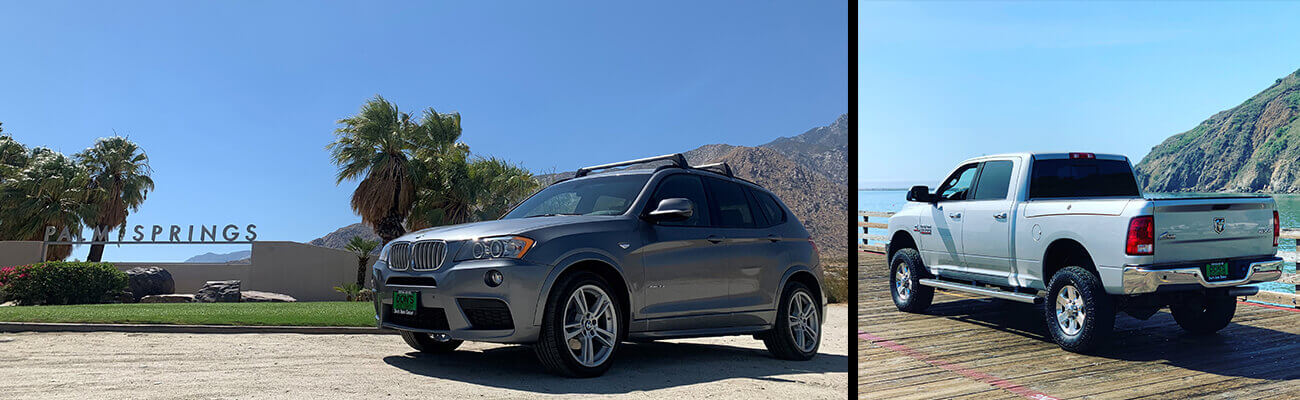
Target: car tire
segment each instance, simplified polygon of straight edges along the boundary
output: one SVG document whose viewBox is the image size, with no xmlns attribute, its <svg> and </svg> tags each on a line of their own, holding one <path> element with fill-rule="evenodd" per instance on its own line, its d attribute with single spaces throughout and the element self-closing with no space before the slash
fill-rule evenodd
<svg viewBox="0 0 1300 400">
<path fill-rule="evenodd" d="M 1068 351 L 1079 353 L 1085 353 L 1094 349 L 1108 337 L 1114 327 L 1115 309 L 1112 297 L 1106 293 L 1100 279 L 1089 270 L 1076 266 L 1071 266 L 1062 269 L 1053 275 L 1048 286 L 1048 295 L 1044 302 L 1044 309 L 1049 335 L 1060 347 Z"/>
<path fill-rule="evenodd" d="M 810 360 L 816 355 L 822 336 L 823 311 L 818 296 L 803 283 L 790 280 L 783 289 L 773 330 L 761 335 L 764 344 L 772 355 L 780 359 L 802 361 Z"/>
<path fill-rule="evenodd" d="M 1234 316 L 1237 303 L 1235 296 L 1217 295 L 1207 295 L 1197 300 L 1190 300 L 1170 305 L 1170 311 L 1177 324 L 1188 332 L 1201 335 L 1215 333 L 1228 325 Z"/>
<path fill-rule="evenodd" d="M 921 313 L 932 304 L 935 288 L 921 285 L 919 280 L 928 276 L 918 251 L 911 248 L 905 248 L 897 251 L 891 261 L 889 275 L 891 296 L 898 310 L 913 313 Z"/>
<path fill-rule="evenodd" d="M 554 285 L 555 289 L 549 294 L 544 313 L 538 342 L 533 347 L 541 363 L 551 372 L 568 377 L 593 377 L 601 375 L 609 369 L 626 335 L 625 330 L 627 318 L 621 300 L 604 279 L 593 273 L 582 272 L 561 277 Z M 580 291 L 582 306 L 576 302 Z M 608 306 L 601 302 L 601 298 L 609 301 Z"/>
<path fill-rule="evenodd" d="M 401 336 L 407 344 L 416 350 L 428 354 L 443 354 L 452 352 L 464 342 L 460 340 L 450 340 L 443 342 L 435 340 L 427 333 L 404 331 L 399 331 Z"/>
</svg>

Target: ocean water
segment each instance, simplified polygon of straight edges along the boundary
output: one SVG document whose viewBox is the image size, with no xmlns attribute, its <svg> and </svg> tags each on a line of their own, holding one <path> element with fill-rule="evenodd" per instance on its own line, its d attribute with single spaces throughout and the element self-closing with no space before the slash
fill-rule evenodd
<svg viewBox="0 0 1300 400">
<path fill-rule="evenodd" d="M 897 212 L 906 204 L 906 190 L 864 190 L 858 192 L 858 210 L 870 211 Z M 1280 223 L 1283 228 L 1300 228 L 1300 195 L 1281 194 L 1272 196 L 1278 205 Z M 1297 250 L 1295 240 L 1282 239 L 1279 244 L 1278 255 L 1282 257 L 1287 261 L 1284 270 L 1290 273 L 1296 273 Z M 1224 194 L 1210 193 L 1148 193 L 1147 197 L 1158 198 L 1222 196 Z M 1260 284 L 1261 289 L 1280 292 L 1294 293 L 1294 286 L 1272 282 Z M 885 234 L 885 230 L 875 229 L 870 229 L 870 233 L 877 234 Z M 872 222 L 887 222 L 884 218 L 871 218 Z"/>
</svg>

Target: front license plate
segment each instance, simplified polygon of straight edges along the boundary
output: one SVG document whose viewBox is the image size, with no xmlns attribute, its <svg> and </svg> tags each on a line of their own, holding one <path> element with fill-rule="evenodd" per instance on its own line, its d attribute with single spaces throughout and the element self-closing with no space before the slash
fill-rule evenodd
<svg viewBox="0 0 1300 400">
<path fill-rule="evenodd" d="M 1205 267 L 1206 277 L 1207 280 L 1215 280 L 1228 278 L 1229 274 L 1229 268 L 1226 262 L 1210 263 Z"/>
<path fill-rule="evenodd" d="M 393 294 L 393 303 L 392 307 L 394 313 L 414 316 L 418 307 L 419 291 L 395 291 Z"/>
</svg>

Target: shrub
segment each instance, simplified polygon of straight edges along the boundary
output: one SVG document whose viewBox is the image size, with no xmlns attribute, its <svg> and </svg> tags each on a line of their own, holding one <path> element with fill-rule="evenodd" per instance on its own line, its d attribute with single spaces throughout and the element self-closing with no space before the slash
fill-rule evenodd
<svg viewBox="0 0 1300 400">
<path fill-rule="evenodd" d="M 7 301 L 15 300 L 25 305 L 62 304 L 88 304 L 108 302 L 118 297 L 126 290 L 128 283 L 128 276 L 108 263 L 74 262 L 44 262 L 42 263 L 0 269 L 0 300 Z"/>
<path fill-rule="evenodd" d="M 831 303 L 842 303 L 848 301 L 848 277 L 847 268 L 843 266 L 827 266 L 824 271 L 823 281 L 826 286 L 827 301 Z"/>
</svg>

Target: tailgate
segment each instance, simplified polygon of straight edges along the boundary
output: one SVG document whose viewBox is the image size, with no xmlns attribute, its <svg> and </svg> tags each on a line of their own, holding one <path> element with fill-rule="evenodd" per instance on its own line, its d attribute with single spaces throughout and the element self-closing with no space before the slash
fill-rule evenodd
<svg viewBox="0 0 1300 400">
<path fill-rule="evenodd" d="M 1158 264 L 1193 261 L 1208 261 L 1251 256 L 1274 256 L 1272 217 L 1276 205 L 1271 197 L 1220 197 L 1218 198 L 1166 199 L 1151 200 L 1154 205 L 1154 232 L 1156 240 L 1154 262 Z"/>
</svg>

